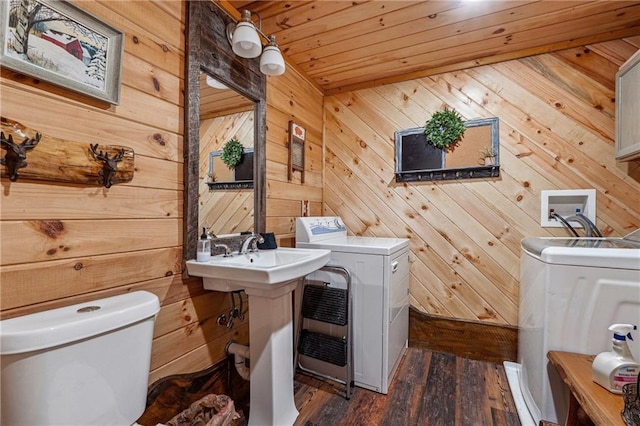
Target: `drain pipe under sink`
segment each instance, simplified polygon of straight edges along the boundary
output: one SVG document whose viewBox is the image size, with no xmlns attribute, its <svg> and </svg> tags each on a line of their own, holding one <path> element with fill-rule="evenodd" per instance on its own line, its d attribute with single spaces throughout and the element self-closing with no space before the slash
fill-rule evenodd
<svg viewBox="0 0 640 426">
<path fill-rule="evenodd" d="M 225 348 L 225 353 L 228 355 L 234 355 L 234 362 L 236 370 L 241 377 L 245 380 L 249 380 L 250 374 L 250 369 L 251 368 L 247 367 L 245 360 L 250 359 L 249 352 L 249 346 L 238 344 L 234 340 L 230 340 L 227 344 Z"/>
</svg>

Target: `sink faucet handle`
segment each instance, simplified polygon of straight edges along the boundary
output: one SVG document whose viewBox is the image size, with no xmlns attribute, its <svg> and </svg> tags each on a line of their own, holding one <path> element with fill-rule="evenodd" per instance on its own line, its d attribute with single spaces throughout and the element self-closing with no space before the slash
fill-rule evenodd
<svg viewBox="0 0 640 426">
<path fill-rule="evenodd" d="M 223 248 L 224 250 L 224 257 L 230 257 L 232 254 L 230 249 L 228 245 L 219 243 L 221 244 L 214 244 L 214 247 L 217 248 Z"/>
</svg>

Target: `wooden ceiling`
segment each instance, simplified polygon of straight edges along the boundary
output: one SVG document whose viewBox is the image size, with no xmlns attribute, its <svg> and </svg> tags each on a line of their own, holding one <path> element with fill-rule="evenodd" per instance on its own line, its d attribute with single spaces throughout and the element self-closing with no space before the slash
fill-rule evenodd
<svg viewBox="0 0 640 426">
<path fill-rule="evenodd" d="M 553 0 L 531 1 L 440 0 L 436 1 L 254 1 L 232 0 L 227 3 L 239 10 L 248 9 L 261 15 L 263 32 L 277 35 L 277 41 L 288 60 L 309 76 L 328 94 L 410 79 L 572 47 L 640 34 L 640 1 L 557 1 Z"/>
</svg>

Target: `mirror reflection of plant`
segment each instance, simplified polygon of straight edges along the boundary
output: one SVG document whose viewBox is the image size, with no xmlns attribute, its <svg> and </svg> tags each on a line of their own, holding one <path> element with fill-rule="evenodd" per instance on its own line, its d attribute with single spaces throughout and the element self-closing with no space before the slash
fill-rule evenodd
<svg viewBox="0 0 640 426">
<path fill-rule="evenodd" d="M 437 148 L 445 150 L 446 149 L 460 140 L 464 134 L 466 128 L 463 120 L 459 113 L 453 109 L 446 108 L 442 111 L 437 111 L 432 116 L 425 124 L 424 129 L 424 133 L 426 137 L 427 143 L 432 145 Z"/>
<path fill-rule="evenodd" d="M 242 156 L 244 152 L 244 148 L 242 144 L 234 137 L 227 142 L 223 147 L 221 155 L 221 159 L 225 165 L 230 168 L 233 168 L 241 162 Z"/>
<path fill-rule="evenodd" d="M 480 151 L 482 155 L 483 158 L 490 157 L 495 157 L 495 154 L 493 150 L 493 147 L 489 146 L 482 148 Z"/>
<path fill-rule="evenodd" d="M 486 166 L 495 164 L 495 153 L 492 146 L 486 146 L 481 149 L 480 152 L 482 156 L 479 161 L 480 165 L 486 165 Z"/>
</svg>

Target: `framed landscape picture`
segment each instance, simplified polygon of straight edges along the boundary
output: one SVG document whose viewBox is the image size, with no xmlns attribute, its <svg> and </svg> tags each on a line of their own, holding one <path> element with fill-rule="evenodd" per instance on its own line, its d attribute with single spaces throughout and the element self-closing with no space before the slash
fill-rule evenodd
<svg viewBox="0 0 640 426">
<path fill-rule="evenodd" d="M 117 105 L 119 101 L 121 70 L 121 60 L 123 49 L 123 33 L 93 16 L 67 1 L 35 0 L 3 0 L 0 5 L 0 65 L 7 68 L 92 97 Z"/>
</svg>

